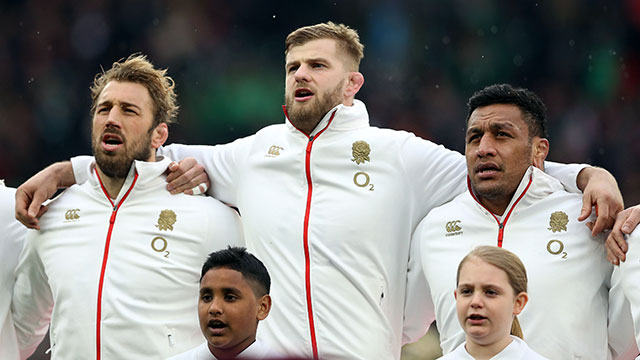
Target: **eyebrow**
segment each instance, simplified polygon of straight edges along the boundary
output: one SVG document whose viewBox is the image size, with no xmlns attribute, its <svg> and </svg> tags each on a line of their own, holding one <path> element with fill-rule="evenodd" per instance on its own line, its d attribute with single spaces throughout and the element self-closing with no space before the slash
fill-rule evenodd
<svg viewBox="0 0 640 360">
<path fill-rule="evenodd" d="M 304 60 L 303 62 L 308 62 L 306 63 L 312 62 L 310 63 L 317 62 L 329 63 L 329 60 L 326 58 L 321 57 L 318 57 L 314 58 L 309 58 Z M 296 65 L 301 63 L 301 61 L 299 60 L 295 60 L 290 62 L 285 63 L 285 68 L 287 68 L 292 65 Z"/>
<path fill-rule="evenodd" d="M 493 131 L 503 129 L 515 130 L 516 128 L 517 127 L 510 122 L 502 122 L 494 123 L 496 122 L 489 124 L 490 130 L 492 130 Z M 474 134 L 483 132 L 479 127 L 475 126 L 472 126 L 467 129 L 467 134 Z"/>
<path fill-rule="evenodd" d="M 119 101 L 120 106 L 123 107 L 134 107 L 140 110 L 141 110 L 140 106 L 139 106 L 135 104 L 124 101 Z M 109 100 L 105 100 L 101 102 L 99 102 L 97 107 L 106 106 L 104 105 L 112 106 L 114 105 L 113 101 Z"/>
<path fill-rule="evenodd" d="M 199 292 L 201 295 L 207 293 L 211 293 L 212 291 L 212 289 L 207 287 L 203 288 L 202 287 L 199 291 Z"/>
<path fill-rule="evenodd" d="M 482 284 L 481 287 L 483 289 L 492 288 L 500 290 L 503 290 L 503 287 L 496 284 L 490 283 L 488 284 Z M 458 288 L 463 287 L 474 287 L 475 289 L 475 285 L 470 283 L 459 283 L 458 286 Z"/>
<path fill-rule="evenodd" d="M 237 294 L 241 294 L 242 293 L 238 288 L 232 287 L 226 287 L 221 289 L 224 293 L 227 293 L 232 292 Z M 200 294 L 208 293 L 212 293 L 213 291 L 213 289 L 209 287 L 204 287 L 199 290 Z"/>
</svg>

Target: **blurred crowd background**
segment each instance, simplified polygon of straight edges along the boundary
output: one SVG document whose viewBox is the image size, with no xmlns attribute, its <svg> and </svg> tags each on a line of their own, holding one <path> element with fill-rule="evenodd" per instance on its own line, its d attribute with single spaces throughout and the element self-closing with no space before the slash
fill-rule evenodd
<svg viewBox="0 0 640 360">
<path fill-rule="evenodd" d="M 549 159 L 562 162 L 584 162 L 608 168 L 618 179 L 627 206 L 640 203 L 640 0 L 495 1 L 490 0 L 412 1 L 341 0 L 311 2 L 228 0 L 190 1 L 139 1 L 3 0 L 0 6 L 0 177 L 14 187 L 48 164 L 90 151 L 89 87 L 95 74 L 115 61 L 135 52 L 146 53 L 156 66 L 167 68 L 176 82 L 181 107 L 179 122 L 170 129 L 170 142 L 197 144 L 220 144 L 251 134 L 265 125 L 283 122 L 284 60 L 284 38 L 297 27 L 330 20 L 344 23 L 358 30 L 366 49 L 361 69 L 366 81 L 358 97 L 367 104 L 373 125 L 405 130 L 463 152 L 467 99 L 483 86 L 504 82 L 528 88 L 540 95 L 547 104 L 551 146 Z"/>
</svg>

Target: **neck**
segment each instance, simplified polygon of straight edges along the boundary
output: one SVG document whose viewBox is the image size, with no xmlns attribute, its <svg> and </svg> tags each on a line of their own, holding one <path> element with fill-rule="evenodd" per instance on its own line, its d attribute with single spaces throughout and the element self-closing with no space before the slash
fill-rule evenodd
<svg viewBox="0 0 640 360">
<path fill-rule="evenodd" d="M 307 121 L 301 121 L 296 124 L 294 124 L 298 129 L 308 135 L 310 135 L 317 126 L 322 118 L 319 119 L 315 121 L 311 120 Z"/>
<path fill-rule="evenodd" d="M 510 202 L 512 197 L 505 199 L 491 199 L 491 200 L 483 198 L 479 198 L 480 203 L 489 210 L 489 211 L 498 216 L 503 216 Z"/>
<path fill-rule="evenodd" d="M 490 359 L 499 353 L 507 347 L 513 340 L 511 336 L 507 336 L 489 345 L 482 345 L 475 342 L 468 337 L 465 346 L 466 350 L 473 358 L 477 360 L 481 360 Z"/>
<path fill-rule="evenodd" d="M 101 181 L 108 195 L 112 199 L 116 199 L 125 181 L 125 178 L 119 178 L 107 176 L 98 166 L 96 168 L 99 175 Z"/>
<path fill-rule="evenodd" d="M 242 343 L 232 347 L 228 349 L 223 349 L 215 347 L 209 342 L 207 344 L 210 352 L 219 360 L 228 360 L 235 359 L 237 356 L 239 354 L 255 342 L 255 338 L 254 336 L 246 346 L 242 346 Z"/>
</svg>

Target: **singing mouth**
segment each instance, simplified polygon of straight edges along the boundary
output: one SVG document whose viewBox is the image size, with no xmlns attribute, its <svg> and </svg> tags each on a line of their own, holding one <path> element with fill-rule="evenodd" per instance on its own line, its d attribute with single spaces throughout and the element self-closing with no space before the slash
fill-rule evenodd
<svg viewBox="0 0 640 360">
<path fill-rule="evenodd" d="M 306 88 L 298 88 L 300 89 L 296 89 L 294 93 L 296 102 L 297 101 L 305 101 L 311 98 L 314 94 L 312 91 Z"/>
<path fill-rule="evenodd" d="M 211 321 L 210 319 L 207 325 L 209 329 L 212 336 L 222 336 L 227 326 L 225 323 L 219 320 L 212 319 Z"/>
<path fill-rule="evenodd" d="M 491 174 L 496 172 L 501 171 L 501 167 L 494 163 L 482 163 L 475 166 L 475 173 L 480 175 L 485 174 Z"/>
<path fill-rule="evenodd" d="M 227 325 L 223 322 L 219 320 L 215 320 L 213 319 L 208 321 L 208 327 L 215 329 L 218 329 L 226 327 Z"/>
<path fill-rule="evenodd" d="M 104 133 L 102 137 L 102 148 L 107 151 L 114 151 L 121 147 L 123 144 L 123 140 L 121 136 L 117 134 L 110 132 L 108 133 Z"/>
</svg>

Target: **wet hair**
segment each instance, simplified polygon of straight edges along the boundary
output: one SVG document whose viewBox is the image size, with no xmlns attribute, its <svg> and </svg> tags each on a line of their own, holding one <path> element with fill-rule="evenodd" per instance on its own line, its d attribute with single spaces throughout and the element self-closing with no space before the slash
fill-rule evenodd
<svg viewBox="0 0 640 360">
<path fill-rule="evenodd" d="M 333 39 L 338 41 L 338 48 L 348 55 L 348 58 L 351 60 L 347 67 L 351 71 L 358 71 L 360 62 L 364 56 L 364 46 L 360 41 L 357 31 L 343 24 L 338 24 L 331 22 L 327 22 L 314 25 L 302 27 L 295 30 L 288 35 L 285 41 L 285 54 L 286 56 L 293 47 L 303 45 L 310 41 L 320 39 Z"/>
<path fill-rule="evenodd" d="M 524 88 L 515 88 L 508 84 L 494 84 L 474 93 L 468 101 L 467 106 L 468 106 L 467 125 L 471 115 L 477 108 L 497 104 L 512 104 L 519 108 L 528 127 L 529 133 L 529 140 L 535 136 L 546 138 L 548 137 L 546 116 L 546 107 L 542 101 L 536 94 L 529 90 Z"/>
<path fill-rule="evenodd" d="M 256 257 L 250 253 L 243 247 L 232 247 L 230 246 L 226 249 L 210 253 L 202 268 L 200 282 L 209 269 L 226 268 L 240 272 L 245 280 L 250 284 L 256 297 L 260 297 L 270 292 L 271 279 L 267 270 L 263 263 Z"/>
<path fill-rule="evenodd" d="M 166 75 L 167 69 L 156 69 L 151 62 L 147 59 L 145 55 L 137 54 L 132 54 L 126 59 L 121 59 L 113 64 L 109 70 L 100 72 L 95 76 L 93 84 L 90 89 L 92 101 L 91 114 L 95 113 L 99 96 L 106 86 L 110 81 L 129 82 L 137 83 L 146 87 L 152 100 L 154 113 L 152 129 L 160 123 L 170 124 L 174 122 L 178 112 L 177 96 L 174 90 L 175 84 L 172 78 Z"/>
<path fill-rule="evenodd" d="M 527 292 L 527 286 L 528 282 L 526 268 L 517 255 L 505 249 L 493 246 L 479 246 L 473 250 L 466 256 L 462 260 L 458 266 L 456 280 L 456 288 L 459 282 L 460 273 L 463 265 L 466 261 L 472 258 L 477 258 L 504 271 L 508 278 L 515 296 L 522 292 Z M 523 339 L 523 333 L 516 315 L 513 321 L 510 334 Z"/>
</svg>

